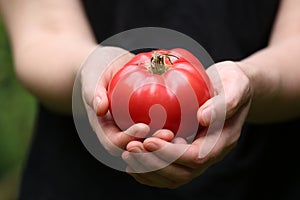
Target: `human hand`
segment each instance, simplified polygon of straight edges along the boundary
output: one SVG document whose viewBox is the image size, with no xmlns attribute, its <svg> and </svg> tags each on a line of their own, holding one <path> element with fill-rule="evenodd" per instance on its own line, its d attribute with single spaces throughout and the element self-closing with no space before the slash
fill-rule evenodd
<svg viewBox="0 0 300 200">
<path fill-rule="evenodd" d="M 107 90 L 109 82 L 115 73 L 127 62 L 135 55 L 123 49 L 115 47 L 100 47 L 95 49 L 86 61 L 83 66 L 80 73 L 81 77 L 82 93 L 84 104 L 86 109 L 90 124 L 104 148 L 113 155 L 120 155 L 125 148 L 128 142 L 142 138 L 149 132 L 149 127 L 144 124 L 135 124 L 124 131 L 121 131 L 115 123 L 111 115 L 108 111 L 109 105 L 107 94 Z"/>
<path fill-rule="evenodd" d="M 212 129 L 205 134 L 199 133 L 197 138 L 189 145 L 183 138 L 175 138 L 172 132 L 165 130 L 160 130 L 153 136 L 147 139 L 142 143 L 138 141 L 132 141 L 127 146 L 127 150 L 121 155 L 128 165 L 127 171 L 140 183 L 156 187 L 169 188 L 176 188 L 189 182 L 203 173 L 208 167 L 221 160 L 236 144 L 240 136 L 241 130 L 247 116 L 250 106 L 252 94 L 249 78 L 245 74 L 240 68 L 237 63 L 227 61 L 225 62 L 217 63 L 214 67 L 210 67 L 207 72 L 213 84 L 216 95 L 199 108 L 197 115 L 200 125 L 207 127 L 216 127 L 225 120 L 224 127 Z M 137 154 L 129 153 L 133 152 Z"/>
</svg>

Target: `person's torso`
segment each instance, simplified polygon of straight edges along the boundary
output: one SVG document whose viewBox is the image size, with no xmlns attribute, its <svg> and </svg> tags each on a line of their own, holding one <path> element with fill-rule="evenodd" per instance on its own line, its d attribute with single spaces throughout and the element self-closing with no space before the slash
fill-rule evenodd
<svg viewBox="0 0 300 200">
<path fill-rule="evenodd" d="M 191 0 L 187 1 L 177 0 L 153 0 L 149 1 L 141 0 L 112 0 L 108 1 L 100 0 L 85 0 L 84 3 L 90 21 L 96 36 L 99 42 L 119 32 L 134 28 L 143 27 L 160 27 L 172 29 L 183 33 L 191 37 L 204 47 L 212 57 L 215 62 L 227 59 L 235 60 L 243 58 L 267 45 L 269 36 L 278 6 L 277 0 L 212 0 Z"/>
</svg>

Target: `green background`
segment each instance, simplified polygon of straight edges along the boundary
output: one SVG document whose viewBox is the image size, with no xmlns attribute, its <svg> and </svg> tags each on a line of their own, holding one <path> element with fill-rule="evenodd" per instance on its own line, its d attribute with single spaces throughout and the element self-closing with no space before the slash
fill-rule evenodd
<svg viewBox="0 0 300 200">
<path fill-rule="evenodd" d="M 0 20 L 0 200 L 13 200 L 17 198 L 18 192 L 18 188 L 24 164 L 29 149 L 36 109 L 36 102 L 33 96 L 26 90 L 22 86 L 15 76 L 11 51 L 10 44 L 1 19 Z"/>
</svg>

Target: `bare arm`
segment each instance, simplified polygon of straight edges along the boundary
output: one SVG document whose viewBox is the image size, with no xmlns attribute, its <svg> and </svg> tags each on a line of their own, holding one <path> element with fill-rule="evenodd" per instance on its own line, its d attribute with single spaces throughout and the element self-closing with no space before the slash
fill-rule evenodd
<svg viewBox="0 0 300 200">
<path fill-rule="evenodd" d="M 300 48 L 300 1 L 296 0 L 286 0 L 282 1 L 272 33 L 270 42 L 268 47 L 260 51 L 240 62 L 240 65 L 250 79 L 254 94 L 252 103 L 248 118 L 249 121 L 258 123 L 280 121 L 300 116 Z"/>
<path fill-rule="evenodd" d="M 71 96 L 74 79 L 78 68 L 93 48 L 97 45 L 94 38 L 79 0 L 29 0 L 25 1 L 21 0 L 0 0 L 0 10 L 7 28 L 11 41 L 16 72 L 18 77 L 23 84 L 27 88 L 48 107 L 57 111 L 64 112 L 69 112 L 71 109 Z"/>
<path fill-rule="evenodd" d="M 214 85 L 217 96 L 212 97 L 215 101 L 208 100 L 204 105 L 199 108 L 198 115 L 199 122 L 204 125 L 213 125 L 217 124 L 222 120 L 223 110 L 220 105 L 226 104 L 226 119 L 220 135 L 218 135 L 218 130 L 212 128 L 212 134 L 206 133 L 204 137 L 200 135 L 193 143 L 188 145 L 184 152 L 177 160 L 166 167 L 147 173 L 130 173 L 138 182 L 155 187 L 176 188 L 189 182 L 201 174 L 209 167 L 213 164 L 223 159 L 237 143 L 239 138 L 245 121 L 257 123 L 275 122 L 292 119 L 300 116 L 300 0 L 282 0 L 269 45 L 264 49 L 239 62 L 228 61 L 216 63 L 215 67 L 218 71 L 221 79 L 216 78 L 213 68 L 208 68 L 207 71 Z M 149 151 L 154 153 L 148 157 L 131 155 L 127 152 L 122 153 L 123 158 L 129 165 L 128 172 L 135 172 L 141 169 L 148 169 L 160 163 L 164 163 L 175 155 L 182 146 L 183 141 L 174 139 L 172 133 L 168 133 L 170 136 L 169 140 L 162 139 L 159 134 L 166 135 L 166 132 L 160 131 L 156 136 L 144 139 L 143 143 L 135 141 L 131 142 L 127 145 L 127 151 L 136 153 Z"/>
</svg>

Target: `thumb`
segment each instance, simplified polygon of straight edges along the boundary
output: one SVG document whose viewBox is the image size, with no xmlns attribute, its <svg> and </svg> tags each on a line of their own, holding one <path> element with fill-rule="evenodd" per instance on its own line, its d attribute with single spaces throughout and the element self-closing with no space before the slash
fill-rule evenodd
<svg viewBox="0 0 300 200">
<path fill-rule="evenodd" d="M 224 120 L 226 117 L 226 110 L 225 97 L 222 95 L 218 95 L 213 97 L 207 101 L 198 109 L 197 116 L 200 125 L 207 127 L 208 126 L 212 123 L 218 120 Z"/>
<path fill-rule="evenodd" d="M 126 62 L 133 56 L 130 52 L 121 48 L 109 46 L 98 46 L 100 47 L 94 50 L 84 64 L 81 69 L 81 77 L 82 93 L 85 103 L 89 106 L 93 108 L 98 116 L 102 116 L 106 114 L 109 106 L 106 88 L 107 88 L 110 80 L 115 72 Z"/>
<path fill-rule="evenodd" d="M 95 111 L 98 116 L 104 116 L 107 112 L 109 107 L 109 103 L 107 95 L 107 91 L 106 91 L 105 87 L 103 87 L 100 83 L 96 89 L 95 93 L 94 94 L 93 103 L 93 107 Z"/>
<path fill-rule="evenodd" d="M 225 119 L 228 119 L 232 117 L 243 107 L 251 102 L 253 92 L 251 86 L 249 77 L 245 74 L 236 62 L 229 61 L 225 61 L 216 64 L 215 67 L 210 67 L 207 71 L 215 87 L 218 94 L 209 100 L 202 106 L 199 109 L 197 115 L 200 124 L 207 126 L 214 121 L 221 117 Z"/>
</svg>

